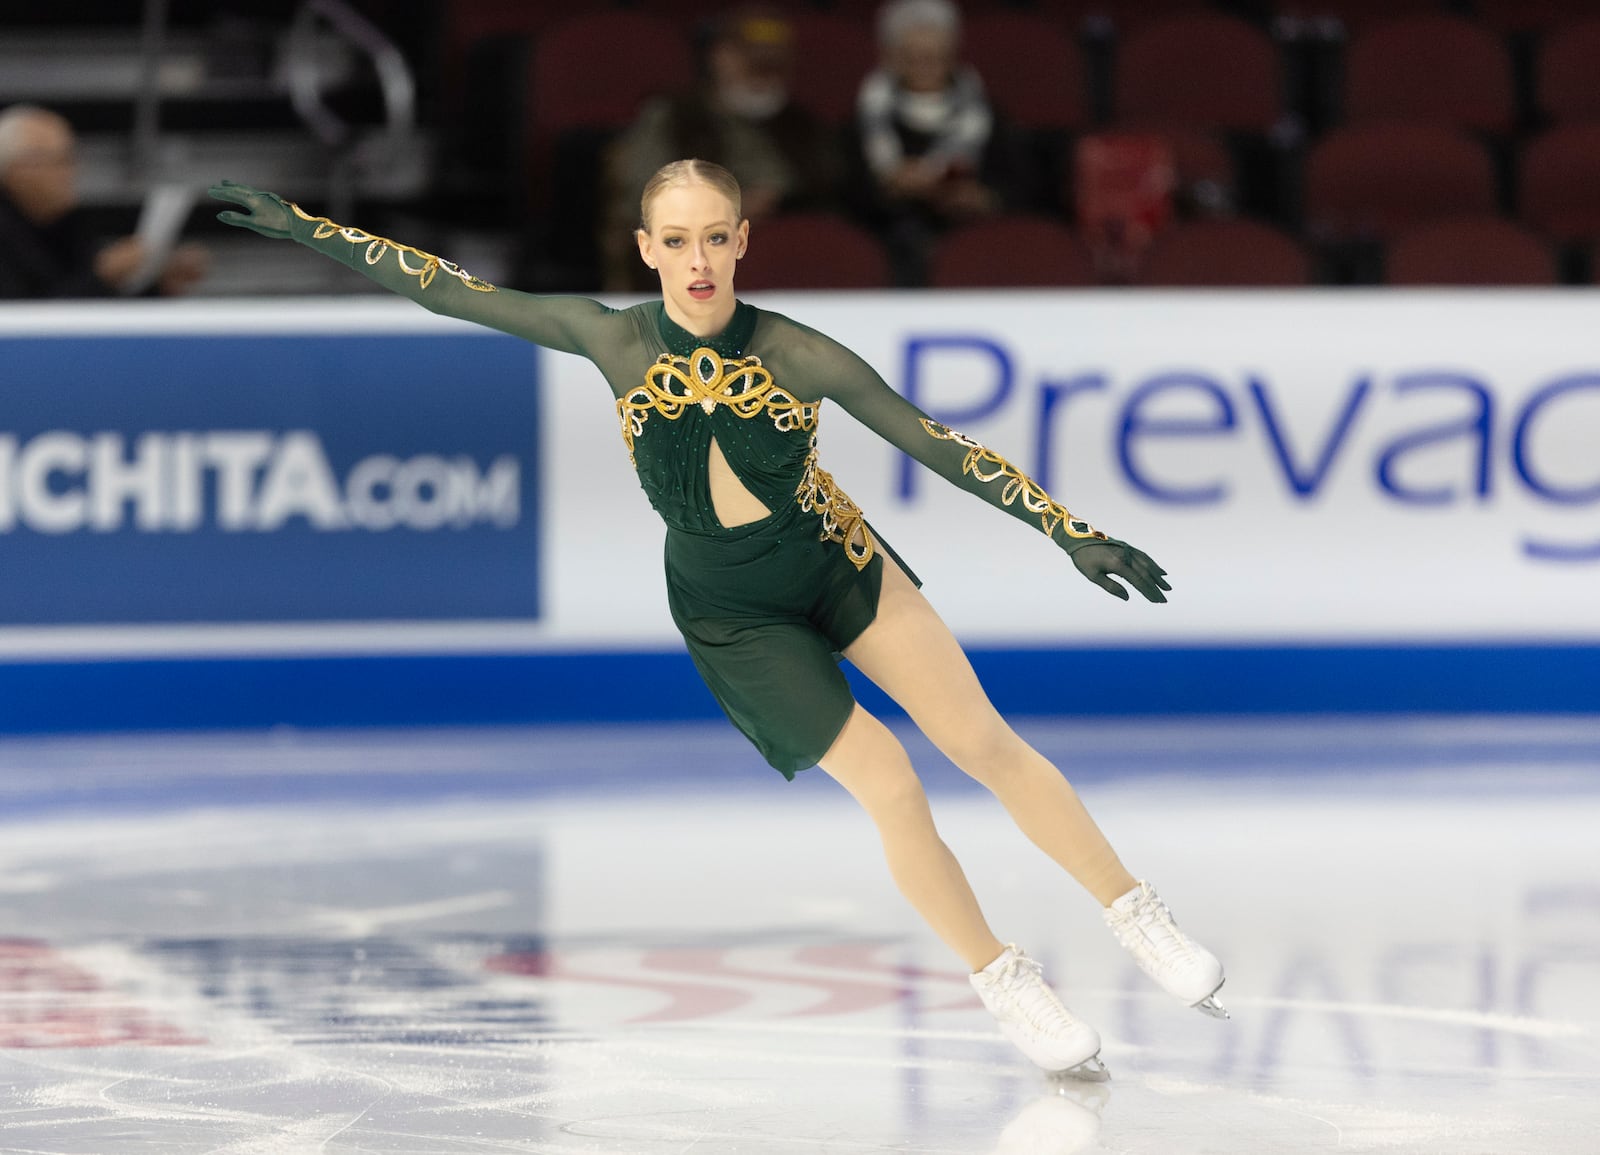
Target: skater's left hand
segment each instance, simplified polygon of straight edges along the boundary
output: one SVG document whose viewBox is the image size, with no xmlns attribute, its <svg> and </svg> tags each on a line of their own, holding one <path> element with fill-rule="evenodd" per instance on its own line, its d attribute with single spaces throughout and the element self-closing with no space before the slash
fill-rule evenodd
<svg viewBox="0 0 1600 1155">
<path fill-rule="evenodd" d="M 1071 551 L 1070 555 L 1077 569 L 1087 578 L 1114 596 L 1126 601 L 1129 597 L 1127 589 L 1113 579 L 1113 575 L 1126 581 L 1150 602 L 1163 603 L 1168 601 L 1163 592 L 1172 588 L 1165 578 L 1166 571 L 1144 552 L 1124 542 L 1114 539 L 1087 542 Z"/>
<path fill-rule="evenodd" d="M 231 210 L 219 212 L 216 218 L 223 223 L 250 229 L 264 236 L 275 239 L 285 239 L 291 236 L 290 226 L 291 216 L 285 202 L 274 193 L 257 189 L 229 180 L 222 180 L 207 191 L 212 198 L 242 206 L 248 211 L 243 213 Z"/>
</svg>

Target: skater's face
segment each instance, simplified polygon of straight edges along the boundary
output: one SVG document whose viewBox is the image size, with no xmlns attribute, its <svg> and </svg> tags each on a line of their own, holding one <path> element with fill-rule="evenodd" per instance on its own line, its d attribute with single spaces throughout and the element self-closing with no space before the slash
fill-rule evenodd
<svg viewBox="0 0 1600 1155">
<path fill-rule="evenodd" d="M 704 183 L 687 183 L 662 189 L 649 205 L 644 228 L 637 233 L 640 254 L 645 263 L 658 272 L 668 316 L 691 332 L 707 336 L 720 330 L 731 317 L 734 307 L 734 275 L 737 260 L 745 253 L 749 226 L 725 194 Z"/>
</svg>

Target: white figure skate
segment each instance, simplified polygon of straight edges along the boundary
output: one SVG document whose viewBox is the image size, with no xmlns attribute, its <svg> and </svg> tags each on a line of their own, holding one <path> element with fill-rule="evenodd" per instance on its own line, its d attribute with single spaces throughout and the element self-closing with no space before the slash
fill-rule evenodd
<svg viewBox="0 0 1600 1155">
<path fill-rule="evenodd" d="M 1067 1009 L 1043 979 L 1041 965 L 1010 944 L 997 959 L 969 978 L 974 988 L 1007 1037 L 1032 1061 L 1051 1074 L 1101 1081 L 1110 1076 L 1098 1057 L 1101 1045 L 1099 1034 Z"/>
<path fill-rule="evenodd" d="M 1226 1019 L 1231 1017 L 1215 996 L 1225 979 L 1220 961 L 1210 952 L 1196 943 L 1178 928 L 1170 912 L 1149 883 L 1141 881 L 1135 888 L 1115 901 L 1104 913 L 1104 918 L 1123 947 L 1130 952 L 1138 966 L 1160 986 L 1189 1005 L 1214 1017 Z"/>
</svg>

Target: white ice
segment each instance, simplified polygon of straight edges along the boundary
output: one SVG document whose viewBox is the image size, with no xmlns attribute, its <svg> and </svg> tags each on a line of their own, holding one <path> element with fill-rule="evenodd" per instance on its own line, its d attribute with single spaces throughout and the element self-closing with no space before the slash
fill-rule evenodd
<svg viewBox="0 0 1600 1155">
<path fill-rule="evenodd" d="M 1080 769 L 1080 791 L 1134 872 L 1155 882 L 1183 925 L 1224 958 L 1232 1022 L 1209 1020 L 1155 990 L 1119 951 L 1089 899 L 1023 839 L 993 800 L 933 768 L 935 814 L 999 933 L 1041 959 L 1068 1002 L 1103 1033 L 1110 1084 L 1051 1084 L 1008 1048 L 978 1005 L 957 962 L 917 921 L 890 884 L 870 822 L 820 774 L 787 785 L 708 730 L 673 735 L 672 747 L 724 752 L 737 775 L 650 777 L 650 744 L 633 731 L 44 740 L 0 742 L 0 775 L 14 808 L 0 823 L 0 1152 L 256 1155 L 513 1152 L 726 1155 L 730 1153 L 1396 1153 L 1588 1155 L 1600 1146 L 1600 725 L 1587 720 L 1436 720 L 1397 722 L 1035 724 L 1039 744 Z M 213 761 L 240 783 L 255 770 L 313 781 L 346 769 L 367 785 L 337 799 L 302 790 L 232 801 L 182 785 Z M 579 750 L 632 768 L 545 790 L 541 774 L 573 764 Z M 179 781 L 177 791 L 133 800 L 110 789 L 120 773 Z M 78 773 L 87 793 L 39 798 Z"/>
</svg>

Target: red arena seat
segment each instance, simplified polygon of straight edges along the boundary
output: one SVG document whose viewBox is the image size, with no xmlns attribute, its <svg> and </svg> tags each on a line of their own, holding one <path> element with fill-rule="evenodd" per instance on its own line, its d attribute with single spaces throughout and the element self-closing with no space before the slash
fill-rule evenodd
<svg viewBox="0 0 1600 1155">
<path fill-rule="evenodd" d="M 1539 109 L 1555 122 L 1600 121 L 1600 83 L 1596 77 L 1596 68 L 1600 58 L 1600 17 L 1562 26 L 1553 30 L 1545 37 L 1539 54 L 1536 73 L 1536 98 Z"/>
<path fill-rule="evenodd" d="M 739 290 L 786 289 L 886 289 L 891 281 L 888 259 L 877 237 L 831 213 L 805 213 L 766 219 L 752 232 L 749 250 L 738 266 L 737 281 Z"/>
<path fill-rule="evenodd" d="M 1396 119 L 1450 124 L 1491 133 L 1506 132 L 1512 125 L 1515 113 L 1511 59 L 1503 39 L 1472 22 L 1448 15 L 1429 15 L 1391 21 L 1359 33 L 1348 46 L 1345 74 L 1345 112 L 1349 122 Z"/>
<path fill-rule="evenodd" d="M 448 60 L 458 63 L 465 55 L 468 48 L 477 41 L 496 36 L 533 36 L 568 14 L 554 3 L 528 3 L 524 0 L 455 0 L 443 8 L 442 25 L 445 53 Z"/>
<path fill-rule="evenodd" d="M 1588 240 L 1600 236 L 1600 123 L 1558 126 L 1541 135 L 1525 148 L 1520 167 L 1521 219 L 1548 236 L 1562 242 Z"/>
<path fill-rule="evenodd" d="M 1035 0 L 1032 10 L 1060 26 L 1069 34 L 1075 36 L 1103 28 L 1125 37 L 1144 25 L 1173 17 L 1211 12 L 1212 6 L 1208 0 Z"/>
<path fill-rule="evenodd" d="M 1121 120 L 1168 123 L 1215 129 L 1263 132 L 1274 126 L 1282 113 L 1283 83 L 1279 52 L 1264 34 L 1242 20 L 1220 14 L 1173 18 L 1148 25 L 1127 37 L 1117 59 L 1114 114 Z"/>
<path fill-rule="evenodd" d="M 1351 238 L 1384 238 L 1420 222 L 1460 214 L 1493 214 L 1497 208 L 1493 163 L 1486 147 L 1462 131 L 1437 125 L 1397 123 L 1350 127 L 1332 131 L 1312 148 L 1306 167 L 1306 223 L 1309 234 L 1318 239 Z"/>
<path fill-rule="evenodd" d="M 729 5 L 707 4 L 700 0 L 629 0 L 625 5 L 618 5 L 670 20 L 680 25 L 692 35 L 702 30 L 704 26 L 717 17 Z"/>
<path fill-rule="evenodd" d="M 1280 0 L 1275 6 L 1275 14 L 1281 18 L 1311 22 L 1336 22 L 1350 35 L 1397 18 L 1405 16 L 1438 14 L 1448 6 L 1442 0 Z"/>
<path fill-rule="evenodd" d="M 1076 287 L 1092 285 L 1096 281 L 1092 258 L 1077 236 L 1064 225 L 1048 219 L 1018 215 L 971 224 L 950 233 L 939 244 L 932 257 L 929 278 L 930 286 L 942 288 L 1027 287 Z"/>
<path fill-rule="evenodd" d="M 536 133 L 547 138 L 574 128 L 620 128 L 631 121 L 646 96 L 684 87 L 693 77 L 691 50 L 684 30 L 673 22 L 646 13 L 617 10 L 601 10 L 580 14 L 548 29 L 536 40 L 532 60 L 531 117 Z"/>
<path fill-rule="evenodd" d="M 1216 219 L 1174 225 L 1156 236 L 1134 280 L 1137 285 L 1152 287 L 1285 287 L 1306 285 L 1311 279 L 1311 262 L 1303 247 L 1289 236 L 1268 225 L 1241 219 Z"/>
<path fill-rule="evenodd" d="M 1228 148 L 1214 131 L 1186 126 L 1121 122 L 1116 127 L 1116 132 L 1159 137 L 1165 141 L 1171 152 L 1177 191 L 1180 197 L 1200 204 L 1202 208 L 1227 206 L 1233 204 L 1237 182 L 1233 158 Z"/>
<path fill-rule="evenodd" d="M 1058 25 L 1042 17 L 1014 11 L 979 12 L 966 19 L 962 36 L 964 54 L 979 72 L 991 101 L 1012 123 L 1025 128 L 1081 129 L 1088 121 L 1086 80 L 1080 47 Z"/>
<path fill-rule="evenodd" d="M 1494 31 L 1506 34 L 1541 33 L 1553 31 L 1561 25 L 1595 15 L 1595 0 L 1476 0 L 1472 10 L 1478 20 Z"/>
<path fill-rule="evenodd" d="M 786 16 L 794 29 L 796 70 L 794 76 L 793 100 L 824 122 L 835 125 L 844 124 L 855 116 L 857 98 L 863 79 L 875 65 L 878 57 L 872 26 L 868 20 L 844 14 L 813 12 L 794 12 Z"/>
<path fill-rule="evenodd" d="M 1555 253 L 1546 242 L 1526 228 L 1498 217 L 1460 217 L 1421 225 L 1396 236 L 1387 253 L 1384 282 L 1391 285 L 1445 285 L 1468 286 L 1514 285 L 1547 285 L 1559 282 Z"/>
</svg>

